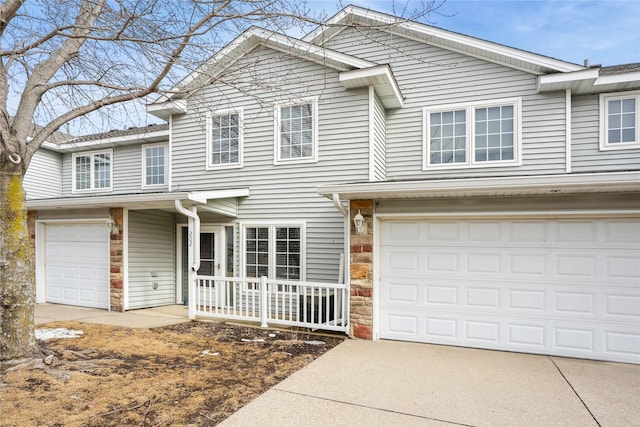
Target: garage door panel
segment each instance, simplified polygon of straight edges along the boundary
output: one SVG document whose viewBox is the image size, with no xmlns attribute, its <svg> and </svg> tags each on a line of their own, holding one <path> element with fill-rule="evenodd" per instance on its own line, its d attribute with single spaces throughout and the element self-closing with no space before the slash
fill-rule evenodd
<svg viewBox="0 0 640 427">
<path fill-rule="evenodd" d="M 407 221 L 382 221 L 380 253 L 380 336 L 386 338 L 458 345 L 640 363 L 640 241 L 633 239 L 640 234 L 640 221 L 636 219 L 595 220 L 591 219 L 540 220 Z M 394 230 L 403 230 L 399 239 L 394 238 Z"/>
<path fill-rule="evenodd" d="M 625 295 L 621 294 L 609 294 L 605 296 L 605 315 L 616 317 L 630 318 L 638 322 L 640 328 L 640 296 L 629 293 Z"/>
<path fill-rule="evenodd" d="M 46 296 L 46 300 L 50 302 L 99 308 L 108 308 L 109 270 L 109 238 L 107 230 L 104 224 L 47 224 L 45 230 L 45 258 L 44 263 Z"/>
</svg>

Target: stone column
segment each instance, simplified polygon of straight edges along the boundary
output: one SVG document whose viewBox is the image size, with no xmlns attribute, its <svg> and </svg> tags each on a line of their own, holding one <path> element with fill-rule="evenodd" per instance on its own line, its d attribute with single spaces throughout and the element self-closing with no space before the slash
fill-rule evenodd
<svg viewBox="0 0 640 427">
<path fill-rule="evenodd" d="M 373 339 L 372 323 L 373 317 L 373 225 L 372 217 L 373 213 L 373 200 L 351 200 L 350 205 L 350 335 L 357 338 L 366 339 Z M 358 211 L 365 218 L 366 231 L 362 234 L 357 234 L 353 220 Z"/>
<path fill-rule="evenodd" d="M 110 268 L 110 311 L 124 312 L 123 295 L 123 267 L 122 263 L 123 255 L 123 208 L 110 208 L 109 212 L 110 218 L 116 223 L 116 230 L 113 230 L 110 235 L 110 258 L 109 262 Z"/>
</svg>

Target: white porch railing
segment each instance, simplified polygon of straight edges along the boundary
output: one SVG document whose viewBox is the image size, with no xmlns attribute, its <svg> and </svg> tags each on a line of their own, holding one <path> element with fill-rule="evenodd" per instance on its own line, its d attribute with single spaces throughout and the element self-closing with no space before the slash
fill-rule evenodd
<svg viewBox="0 0 640 427">
<path fill-rule="evenodd" d="M 287 281 L 262 278 L 252 278 L 196 276 L 194 298 L 190 298 L 190 303 L 195 305 L 195 316 L 232 319 L 248 321 L 259 321 L 263 327 L 273 324 L 285 325 L 344 332 L 348 332 L 348 290 L 346 285 L 338 284 Z"/>
</svg>

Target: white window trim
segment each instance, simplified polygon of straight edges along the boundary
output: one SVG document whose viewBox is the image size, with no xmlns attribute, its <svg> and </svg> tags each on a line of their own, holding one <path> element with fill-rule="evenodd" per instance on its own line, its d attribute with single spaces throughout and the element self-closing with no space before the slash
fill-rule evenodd
<svg viewBox="0 0 640 427">
<path fill-rule="evenodd" d="M 460 169 L 522 166 L 522 97 L 509 98 L 486 101 L 480 101 L 461 104 L 449 104 L 427 107 L 423 108 L 423 171 L 443 169 Z M 514 159 L 506 161 L 505 160 L 493 161 L 474 161 L 474 147 L 475 143 L 473 139 L 475 132 L 475 110 L 479 108 L 486 108 L 507 105 L 512 105 L 514 108 Z M 467 159 L 465 163 L 445 164 L 430 164 L 430 143 L 429 139 L 430 113 L 435 112 L 452 111 L 455 110 L 466 110 L 466 145 Z"/>
<path fill-rule="evenodd" d="M 306 223 L 302 222 L 295 223 L 289 222 L 257 221 L 253 221 L 240 224 L 241 231 L 240 252 L 240 267 L 243 278 L 246 274 L 246 229 L 254 227 L 265 228 L 269 228 L 269 279 L 275 279 L 276 263 L 275 255 L 276 249 L 275 229 L 282 227 L 295 227 L 300 228 L 301 238 L 301 247 L 300 258 L 301 262 L 300 269 L 300 282 L 306 281 Z"/>
<path fill-rule="evenodd" d="M 146 144 L 142 145 L 142 188 L 145 189 L 160 188 L 164 188 L 168 187 L 169 164 L 168 157 L 169 151 L 168 153 L 169 148 L 167 143 L 156 143 L 152 144 Z M 164 153 L 164 184 L 146 184 L 146 174 L 147 170 L 146 165 L 147 158 L 146 153 L 146 149 L 151 148 L 162 146 L 165 148 Z"/>
<path fill-rule="evenodd" d="M 113 188 L 113 180 L 114 182 L 113 169 L 114 157 L 112 148 L 107 150 L 103 150 L 83 152 L 73 153 L 72 156 L 72 194 L 79 193 L 111 192 Z M 109 152 L 110 156 L 109 172 L 110 176 L 109 183 L 110 183 L 109 187 L 99 188 L 95 188 L 94 165 L 94 157 L 97 155 L 104 154 Z M 85 157 L 90 155 L 91 161 L 91 187 L 88 189 L 76 189 L 76 157 Z"/>
<path fill-rule="evenodd" d="M 314 97 L 312 98 L 299 99 L 295 101 L 279 102 L 274 105 L 274 165 L 279 165 L 305 163 L 314 163 L 318 161 L 318 97 Z M 313 155 L 308 157 L 285 159 L 280 158 L 280 128 L 281 108 L 283 107 L 301 105 L 304 104 L 311 104 L 312 110 L 312 145 Z"/>
<path fill-rule="evenodd" d="M 244 111 L 243 107 L 238 109 L 219 110 L 213 111 L 208 111 L 206 115 L 206 170 L 235 169 L 243 168 L 243 153 L 244 131 Z M 212 121 L 215 116 L 237 114 L 239 121 L 238 148 L 238 163 L 220 164 L 214 164 L 212 161 L 212 146 L 213 142 L 212 137 Z"/>
<path fill-rule="evenodd" d="M 632 149 L 640 148 L 640 90 L 635 91 L 620 92 L 605 94 L 600 94 L 599 99 L 599 111 L 600 115 L 599 126 L 599 146 L 601 151 Z M 635 141 L 633 142 L 608 143 L 608 101 L 618 99 L 623 99 L 626 98 L 636 98 L 636 128 Z"/>
</svg>

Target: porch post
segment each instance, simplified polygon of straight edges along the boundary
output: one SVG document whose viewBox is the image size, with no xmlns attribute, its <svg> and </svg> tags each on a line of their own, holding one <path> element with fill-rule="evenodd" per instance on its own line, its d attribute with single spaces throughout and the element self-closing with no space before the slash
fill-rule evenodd
<svg viewBox="0 0 640 427">
<path fill-rule="evenodd" d="M 175 204 L 176 210 L 188 218 L 188 284 L 189 318 L 194 319 L 196 315 L 196 296 L 197 294 L 196 279 L 197 272 L 200 266 L 200 220 L 195 206 L 189 210 L 184 207 L 179 199 L 175 199 Z"/>
<path fill-rule="evenodd" d="M 194 269 L 194 228 L 194 219 L 190 216 L 188 219 L 188 260 L 188 315 L 189 319 L 195 319 L 196 315 L 196 295 L 197 291 L 196 280 L 196 272 Z"/>
<path fill-rule="evenodd" d="M 260 303 L 261 327 L 265 328 L 269 326 L 267 320 L 268 316 L 268 312 L 269 306 L 268 308 L 267 278 L 264 276 L 260 276 Z"/>
</svg>

